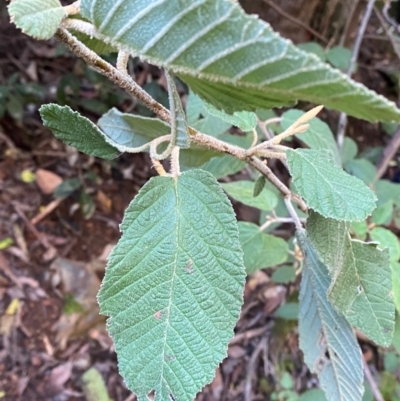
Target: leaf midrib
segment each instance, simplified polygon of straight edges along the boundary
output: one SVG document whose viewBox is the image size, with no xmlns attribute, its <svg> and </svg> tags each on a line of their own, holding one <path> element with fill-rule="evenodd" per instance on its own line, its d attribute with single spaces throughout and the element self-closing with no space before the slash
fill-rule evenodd
<svg viewBox="0 0 400 401">
<path fill-rule="evenodd" d="M 175 176 L 174 181 L 174 189 L 176 201 L 175 204 L 176 226 L 175 234 L 175 258 L 173 264 L 173 268 L 169 298 L 169 302 L 167 307 L 166 316 L 166 325 L 165 330 L 164 341 L 162 349 L 162 368 L 160 378 L 160 388 L 162 388 L 162 382 L 164 382 L 169 388 L 168 383 L 164 377 L 165 357 L 165 352 L 167 343 L 168 333 L 170 325 L 171 317 L 171 309 L 172 305 L 173 291 L 175 283 L 177 268 L 177 264 L 179 247 L 178 238 L 179 240 L 180 216 L 180 210 L 178 190 L 178 180 Z"/>
</svg>

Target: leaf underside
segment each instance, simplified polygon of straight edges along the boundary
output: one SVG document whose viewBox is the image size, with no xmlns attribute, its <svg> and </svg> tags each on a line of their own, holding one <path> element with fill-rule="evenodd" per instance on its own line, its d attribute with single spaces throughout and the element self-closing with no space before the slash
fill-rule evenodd
<svg viewBox="0 0 400 401">
<path fill-rule="evenodd" d="M 349 224 L 331 219 L 327 219 L 312 211 L 307 221 L 307 234 L 321 259 L 328 269 L 332 280 L 327 293 L 329 300 L 338 312 L 346 318 L 351 325 L 355 327 L 376 343 L 383 346 L 389 346 L 392 340 L 394 325 L 394 307 L 393 300 L 390 294 L 392 288 L 390 263 L 388 250 L 380 251 L 375 244 L 351 240 L 349 233 Z"/>
<path fill-rule="evenodd" d="M 348 322 L 335 311 L 327 299 L 326 295 L 330 282 L 327 268 L 319 259 L 311 243 L 304 232 L 297 233 L 300 247 L 304 256 L 304 264 L 300 292 L 300 302 L 299 325 L 300 347 L 304 354 L 305 361 L 312 372 L 318 375 L 321 386 L 324 390 L 328 401 L 361 401 L 363 393 L 363 372 L 361 351 L 354 334 Z"/>
<path fill-rule="evenodd" d="M 140 401 L 147 401 L 147 394 L 154 389 L 156 401 L 192 401 L 199 390 L 213 378 L 215 369 L 226 355 L 227 346 L 240 312 L 245 273 L 234 212 L 227 198 L 216 181 L 209 173 L 199 170 L 186 172 L 175 179 L 171 177 L 153 177 L 141 190 L 127 210 L 121 228 L 123 235 L 111 254 L 105 277 L 98 298 L 102 313 L 109 316 L 108 329 L 114 340 L 119 362 L 119 369 L 129 388 L 137 394 Z"/>
<path fill-rule="evenodd" d="M 305 100 L 343 111 L 351 115 L 371 121 L 400 120 L 400 112 L 392 102 L 350 79 L 346 75 L 324 63 L 315 55 L 302 51 L 273 31 L 269 25 L 255 16 L 248 16 L 235 1 L 223 0 L 121 0 L 115 1 L 81 0 L 81 14 L 94 24 L 100 36 L 117 47 L 122 48 L 156 65 L 165 67 L 176 74 L 209 103 L 231 114 L 236 111 L 294 105 L 297 100 Z"/>
</svg>

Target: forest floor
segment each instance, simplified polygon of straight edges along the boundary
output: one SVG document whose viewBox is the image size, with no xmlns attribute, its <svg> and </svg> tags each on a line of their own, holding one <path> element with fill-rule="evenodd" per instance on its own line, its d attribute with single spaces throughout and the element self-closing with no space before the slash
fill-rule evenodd
<svg viewBox="0 0 400 401">
<path fill-rule="evenodd" d="M 124 156 L 111 163 L 91 158 L 65 146 L 43 127 L 37 110 L 40 104 L 65 100 L 94 120 L 105 110 L 113 106 L 132 111 L 142 107 L 101 79 L 54 42 L 38 42 L 30 39 L 9 24 L 3 1 L 0 6 L 0 88 L 7 87 L 10 93 L 0 92 L 0 108 L 7 103 L 7 109 L 0 121 L 0 400 L 59 401 L 102 400 L 91 393 L 90 385 L 94 379 L 86 372 L 95 367 L 105 385 L 113 401 L 132 401 L 136 398 L 127 390 L 119 374 L 113 346 L 105 328 L 105 319 L 99 315 L 95 296 L 98 290 L 110 249 L 120 236 L 119 227 L 125 209 L 140 188 L 155 172 L 146 155 Z M 245 290 L 245 304 L 226 358 L 218 369 L 214 381 L 198 396 L 198 400 L 263 400 L 286 389 L 284 371 L 291 371 L 291 388 L 298 393 L 318 383 L 304 365 L 298 343 L 296 323 L 274 317 L 275 310 L 298 290 L 298 284 L 278 285 L 272 282 L 267 271 L 260 271 L 248 278 Z M 357 78 L 370 87 L 393 98 L 395 92 L 375 66 L 387 57 L 367 43 L 362 50 L 363 64 Z M 166 100 L 161 72 L 145 64 L 136 64 L 134 68 L 136 79 L 162 101 Z M 351 120 L 350 133 L 360 145 L 368 138 L 378 145 L 385 145 L 380 126 Z M 377 355 L 378 351 L 371 343 L 361 342 L 367 361 Z M 337 113 L 325 112 L 324 116 L 335 128 Z M 63 181 L 60 197 L 54 198 L 53 191 Z M 382 368 L 379 357 L 375 365 L 378 370 Z"/>
</svg>

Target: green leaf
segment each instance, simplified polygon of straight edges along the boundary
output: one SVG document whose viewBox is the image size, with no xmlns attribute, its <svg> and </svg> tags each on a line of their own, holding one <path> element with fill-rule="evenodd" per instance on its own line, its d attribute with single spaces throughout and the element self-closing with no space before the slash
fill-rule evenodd
<svg viewBox="0 0 400 401">
<path fill-rule="evenodd" d="M 400 263 L 394 262 L 392 262 L 391 265 L 392 273 L 393 293 L 393 297 L 395 306 L 399 314 L 400 312 Z M 400 349 L 399 352 L 400 354 Z"/>
<path fill-rule="evenodd" d="M 168 124 L 158 119 L 123 113 L 114 108 L 113 108 L 98 120 L 98 125 L 104 133 L 115 145 L 122 152 L 126 151 L 132 148 L 140 147 L 154 139 L 161 136 L 170 134 L 171 128 Z"/>
<path fill-rule="evenodd" d="M 398 313 L 397 312 L 395 328 L 395 333 L 393 339 L 393 345 L 399 354 L 400 354 L 400 314 Z"/>
<path fill-rule="evenodd" d="M 377 207 L 373 213 L 371 218 L 371 222 L 378 225 L 389 225 L 392 220 L 393 216 L 393 211 L 394 205 L 392 200 L 388 200 L 387 202 Z"/>
<path fill-rule="evenodd" d="M 75 112 L 67 106 L 59 106 L 55 104 L 48 104 L 41 107 L 39 111 L 45 126 L 51 130 L 56 137 L 68 145 L 76 148 L 80 151 L 89 155 L 107 159 L 113 159 L 119 156 L 120 152 L 113 146 L 109 144 L 107 136 L 93 123 L 88 119 Z"/>
<path fill-rule="evenodd" d="M 122 152 L 127 151 L 133 148 L 137 148 L 142 146 L 154 139 L 161 136 L 170 134 L 171 128 L 168 124 L 158 119 L 123 113 L 114 108 L 99 119 L 98 124 L 107 137 L 109 142 Z M 212 150 L 202 147 L 193 144 L 190 149 L 182 149 L 180 153 L 180 160 L 182 164 L 187 167 L 199 167 L 208 161 L 212 158 L 221 156 L 221 154 Z"/>
<path fill-rule="evenodd" d="M 104 380 L 98 370 L 94 368 L 91 368 L 83 374 L 81 378 L 82 384 L 82 388 L 85 395 L 87 401 L 113 401 L 108 395 L 108 391 Z"/>
<path fill-rule="evenodd" d="M 326 54 L 322 46 L 315 42 L 305 42 L 297 45 L 298 48 L 307 52 L 312 53 L 319 57 L 321 60 L 325 61 L 326 57 Z"/>
<path fill-rule="evenodd" d="M 400 204 L 400 185 L 387 180 L 378 180 L 374 185 L 376 193 L 378 197 L 378 206 L 382 205 L 389 201 L 389 200 L 393 200 L 394 203 L 399 206 Z"/>
<path fill-rule="evenodd" d="M 304 149 L 299 149 L 295 150 L 287 149 L 286 154 L 290 173 L 293 179 L 293 183 L 296 189 L 305 200 L 310 208 L 324 216 L 339 220 L 354 221 L 364 220 L 375 208 L 375 194 L 363 182 L 356 178 L 347 174 L 338 166 L 333 161 L 330 152 Z"/>
<path fill-rule="evenodd" d="M 376 227 L 370 232 L 370 236 L 372 240 L 379 243 L 382 249 L 388 248 L 390 256 L 390 260 L 393 262 L 397 262 L 400 257 L 400 246 L 399 241 L 397 237 L 394 233 L 389 230 L 382 227 Z"/>
<path fill-rule="evenodd" d="M 355 141 L 349 137 L 345 137 L 341 151 L 341 155 L 342 163 L 343 165 L 352 160 L 355 158 L 358 152 L 358 147 Z"/>
<path fill-rule="evenodd" d="M 285 241 L 275 236 L 262 233 L 259 226 L 249 222 L 239 222 L 239 235 L 240 241 L 244 254 L 244 261 L 247 274 L 251 274 L 257 270 L 277 265 L 286 261 L 288 256 L 288 247 Z"/>
<path fill-rule="evenodd" d="M 253 196 L 254 187 L 254 183 L 251 181 L 237 181 L 221 184 L 222 188 L 227 192 L 229 196 L 238 201 L 246 205 L 257 208 L 261 210 L 271 210 L 277 205 L 278 201 L 277 196 L 272 192 L 266 189 L 257 197 Z"/>
<path fill-rule="evenodd" d="M 354 159 L 346 163 L 344 167 L 348 173 L 358 178 L 368 185 L 374 180 L 376 173 L 376 168 L 368 159 Z"/>
<path fill-rule="evenodd" d="M 352 249 L 354 254 L 357 271 L 360 277 L 361 287 L 361 294 L 355 299 L 351 309 L 346 315 L 346 317 L 350 324 L 362 331 L 365 335 L 380 345 L 385 346 L 389 346 L 392 340 L 394 327 L 394 308 L 393 299 L 391 294 L 392 286 L 391 271 L 389 261 L 389 256 L 387 251 L 381 251 L 373 244 L 363 243 L 356 240 L 352 242 Z"/>
<path fill-rule="evenodd" d="M 199 119 L 202 114 L 204 116 L 207 112 L 205 108 L 204 104 L 200 97 L 196 95 L 193 91 L 189 91 L 189 94 L 187 99 L 186 108 L 186 113 L 188 124 L 192 125 L 196 123 Z"/>
<path fill-rule="evenodd" d="M 327 293 L 330 301 L 338 312 L 346 317 L 350 324 L 354 326 L 375 342 L 384 346 L 389 346 L 393 334 L 394 316 L 393 300 L 390 295 L 391 287 L 391 273 L 389 261 L 389 255 L 387 251 L 382 252 L 372 243 L 365 243 L 351 239 L 348 232 L 349 228 L 348 223 L 322 217 L 313 211 L 307 221 L 307 233 L 321 260 L 327 267 L 332 280 Z"/>
<path fill-rule="evenodd" d="M 217 109 L 212 105 L 208 103 L 204 102 L 204 105 L 208 113 L 223 120 L 240 129 L 245 132 L 249 132 L 255 129 L 257 123 L 257 119 L 256 114 L 252 112 L 242 111 L 238 111 L 233 113 L 233 115 L 228 114 L 222 111 Z"/>
<path fill-rule="evenodd" d="M 305 391 L 307 392 L 302 393 L 298 400 L 299 401 L 325 401 L 327 400 L 322 390 L 318 389 L 313 389 L 309 390 Z"/>
<path fill-rule="evenodd" d="M 336 164 L 340 165 L 341 161 L 337 145 L 332 132 L 327 124 L 318 118 L 314 118 L 308 122 L 309 126 L 308 130 L 306 132 L 296 135 L 297 138 L 303 142 L 309 147 L 316 150 L 325 149 L 332 152 Z M 284 131 L 288 128 L 302 116 L 306 113 L 300 110 L 293 109 L 283 113 L 282 118 L 281 125 Z"/>
<path fill-rule="evenodd" d="M 77 178 L 71 178 L 73 179 L 69 179 L 63 180 L 63 182 L 57 186 L 54 192 L 54 197 L 58 198 L 62 197 L 66 197 L 70 195 L 75 191 L 81 187 L 81 181 Z"/>
<path fill-rule="evenodd" d="M 23 100 L 20 96 L 16 95 L 11 95 L 8 99 L 5 106 L 6 110 L 11 117 L 15 120 L 20 121 L 22 121 L 24 116 L 24 109 Z"/>
<path fill-rule="evenodd" d="M 341 70 L 347 71 L 350 65 L 351 58 L 352 54 L 351 50 L 341 46 L 335 46 L 330 49 L 326 54 L 326 58 L 329 63 L 336 68 L 340 69 Z M 353 71 L 353 73 L 355 72 L 356 68 L 356 66 Z"/>
<path fill-rule="evenodd" d="M 330 282 L 327 268 L 319 259 L 317 253 L 304 232 L 297 232 L 298 241 L 304 257 L 304 264 L 300 292 L 299 334 L 300 346 L 304 354 L 304 358 L 307 365 L 312 372 L 317 374 L 328 401 L 361 401 L 363 392 L 363 374 L 362 355 L 353 331 L 344 317 L 339 316 L 327 299 L 326 295 Z"/>
<path fill-rule="evenodd" d="M 282 266 L 278 268 L 273 273 L 270 279 L 276 283 L 283 284 L 287 284 L 291 282 L 294 282 L 296 278 L 296 271 L 294 267 L 289 265 L 287 266 Z"/>
<path fill-rule="evenodd" d="M 66 17 L 66 13 L 59 0 L 15 0 L 7 7 L 13 23 L 25 33 L 35 38 L 44 40 L 49 39 L 55 34 L 63 18 Z"/>
<path fill-rule="evenodd" d="M 298 100 L 305 100 L 343 111 L 353 116 L 370 120 L 400 120 L 400 113 L 393 103 L 362 86 L 320 60 L 317 56 L 303 51 L 273 31 L 270 25 L 253 16 L 247 15 L 235 1 L 217 0 L 152 0 L 145 2 L 138 0 L 126 0 L 120 3 L 81 0 L 81 14 L 94 24 L 99 34 L 116 46 L 127 50 L 151 63 L 167 68 L 176 74 L 206 101 L 230 114 L 243 110 L 253 111 L 257 109 L 292 105 Z"/>
<path fill-rule="evenodd" d="M 275 314 L 276 317 L 279 318 L 287 320 L 298 320 L 299 308 L 299 304 L 296 302 L 287 302 L 278 308 Z"/>
<path fill-rule="evenodd" d="M 84 189 L 82 189 L 80 194 L 79 203 L 82 214 L 85 219 L 90 219 L 93 215 L 95 211 L 95 205 L 92 196 Z"/>
<path fill-rule="evenodd" d="M 240 312 L 245 274 L 235 218 L 231 205 L 217 182 L 210 174 L 200 170 L 196 170 L 183 173 L 178 178 L 168 177 L 155 177 L 145 184 L 127 210 L 121 228 L 123 236 L 111 253 L 104 280 L 98 296 L 101 312 L 109 316 L 108 329 L 114 341 L 119 362 L 119 369 L 128 387 L 137 394 L 139 400 L 144 400 L 151 391 L 155 390 L 155 401 L 166 400 L 192 401 L 199 390 L 213 378 L 215 369 L 226 355 L 227 347 Z"/>
<path fill-rule="evenodd" d="M 266 180 L 265 176 L 261 175 L 262 176 L 259 176 L 255 182 L 254 186 L 253 195 L 255 197 L 259 196 L 263 190 L 265 186 L 266 182 Z"/>
</svg>

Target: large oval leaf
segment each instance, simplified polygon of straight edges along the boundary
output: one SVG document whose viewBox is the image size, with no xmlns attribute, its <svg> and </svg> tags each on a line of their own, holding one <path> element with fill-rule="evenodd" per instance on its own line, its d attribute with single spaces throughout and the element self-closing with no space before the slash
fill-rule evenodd
<svg viewBox="0 0 400 401">
<path fill-rule="evenodd" d="M 237 111 L 292 105 L 298 100 L 305 100 L 343 111 L 351 115 L 369 120 L 400 120 L 400 113 L 393 103 L 362 86 L 320 60 L 317 56 L 299 49 L 273 31 L 269 25 L 254 16 L 246 15 L 236 1 L 220 0 L 121 0 L 117 1 L 81 0 L 81 14 L 94 24 L 99 34 L 116 46 L 127 49 L 136 56 L 140 56 L 157 65 L 166 67 L 181 77 L 196 92 L 213 105 L 230 113 Z"/>
<path fill-rule="evenodd" d="M 331 152 L 322 150 L 300 149 L 295 150 L 289 149 L 286 152 L 289 170 L 292 177 L 294 186 L 299 193 L 306 201 L 309 207 L 324 216 L 339 220 L 354 221 L 359 221 L 363 220 L 372 213 L 376 206 L 375 204 L 376 198 L 372 190 L 361 181 L 355 177 L 349 175 L 334 163 Z"/>
<path fill-rule="evenodd" d="M 240 248 L 237 225 L 231 205 L 217 182 L 210 174 L 200 170 L 184 172 L 179 178 L 165 177 L 152 178 L 141 190 L 127 210 L 121 227 L 123 235 L 111 254 L 104 281 L 98 297 L 102 313 L 109 316 L 108 329 L 114 340 L 119 362 L 119 368 L 129 388 L 138 395 L 139 400 L 147 400 L 146 395 L 154 389 L 156 401 L 167 400 L 192 401 L 198 391 L 213 378 L 214 370 L 226 355 L 227 346 L 240 312 L 245 275 L 242 252 Z"/>
<path fill-rule="evenodd" d="M 304 264 L 300 292 L 299 333 L 300 347 L 304 354 L 305 361 L 312 372 L 318 375 L 321 386 L 324 390 L 328 401 L 361 401 L 363 393 L 363 378 L 362 355 L 353 331 L 345 318 L 338 315 L 329 302 L 326 295 L 330 282 L 327 268 L 319 259 L 314 248 L 304 232 L 296 232 L 300 247 L 304 256 Z"/>
</svg>

